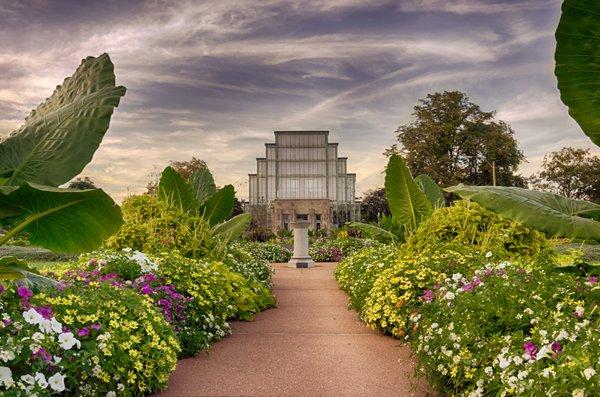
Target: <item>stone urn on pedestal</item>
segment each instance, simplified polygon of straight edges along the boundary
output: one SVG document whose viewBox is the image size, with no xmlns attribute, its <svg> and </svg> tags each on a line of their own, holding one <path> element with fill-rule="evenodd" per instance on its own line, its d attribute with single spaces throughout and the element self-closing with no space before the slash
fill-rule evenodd
<svg viewBox="0 0 600 397">
<path fill-rule="evenodd" d="M 309 244 L 308 233 L 309 222 L 305 221 L 298 221 L 290 223 L 293 229 L 294 241 L 294 246 L 293 255 L 289 262 L 289 267 L 300 268 L 307 268 L 314 267 L 314 262 L 309 255 L 308 248 Z"/>
</svg>

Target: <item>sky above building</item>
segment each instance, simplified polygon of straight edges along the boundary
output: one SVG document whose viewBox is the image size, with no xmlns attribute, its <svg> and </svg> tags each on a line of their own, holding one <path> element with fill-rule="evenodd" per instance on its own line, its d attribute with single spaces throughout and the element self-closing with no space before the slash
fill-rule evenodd
<svg viewBox="0 0 600 397">
<path fill-rule="evenodd" d="M 273 130 L 329 129 L 331 142 L 340 142 L 339 155 L 348 157 L 348 171 L 357 173 L 357 193 L 383 184 L 382 172 L 386 159 L 381 153 L 394 142 L 396 127 L 412 121 L 412 107 L 429 92 L 461 89 L 485 111 L 497 110 L 497 118 L 510 124 L 528 161 L 519 170 L 526 176 L 539 169 L 543 156 L 564 146 L 584 147 L 600 153 L 570 117 L 560 100 L 553 71 L 554 32 L 560 16 L 560 0 L 455 0 L 359 1 L 355 0 L 257 1 L 82 1 L 0 1 L 0 137 L 19 127 L 29 111 L 51 94 L 55 86 L 71 75 L 84 57 L 108 52 L 114 62 L 117 82 L 129 89 L 112 118 L 111 126 L 99 150 L 83 172 L 120 201 L 127 194 L 144 192 L 150 173 L 166 166 L 169 160 L 205 159 L 220 185 L 234 182 L 241 198 L 247 196 L 247 174 L 255 172 L 256 158 L 264 154 L 264 143 L 274 141 Z"/>
</svg>

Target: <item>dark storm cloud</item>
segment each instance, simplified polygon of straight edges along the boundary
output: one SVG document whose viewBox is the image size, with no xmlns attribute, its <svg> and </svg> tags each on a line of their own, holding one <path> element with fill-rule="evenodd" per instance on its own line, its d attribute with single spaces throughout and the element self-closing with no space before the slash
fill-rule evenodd
<svg viewBox="0 0 600 397">
<path fill-rule="evenodd" d="M 28 111 L 45 98 L 64 77 L 71 74 L 83 57 L 108 52 L 114 62 L 118 82 L 129 89 L 113 118 L 108 135 L 85 173 L 120 199 L 129 191 L 141 192 L 154 165 L 162 167 L 170 160 L 185 160 L 194 156 L 205 159 L 214 171 L 219 184 L 244 181 L 247 173 L 255 171 L 255 157 L 263 155 L 263 143 L 273 141 L 273 129 L 331 129 L 331 141 L 339 141 L 341 154 L 349 156 L 349 170 L 358 174 L 358 192 L 381 183 L 382 151 L 393 143 L 396 126 L 411 121 L 412 106 L 430 91 L 461 89 L 485 110 L 498 110 L 497 116 L 512 125 L 530 162 L 523 167 L 525 174 L 537 169 L 543 155 L 564 145 L 591 146 L 560 103 L 553 74 L 553 34 L 559 15 L 560 2 L 552 0 L 506 1 L 465 0 L 365 1 L 354 0 L 256 1 L 35 1 L 0 1 L 0 135 L 17 128 Z M 238 187 L 243 196 L 248 188 L 242 183 Z"/>
</svg>

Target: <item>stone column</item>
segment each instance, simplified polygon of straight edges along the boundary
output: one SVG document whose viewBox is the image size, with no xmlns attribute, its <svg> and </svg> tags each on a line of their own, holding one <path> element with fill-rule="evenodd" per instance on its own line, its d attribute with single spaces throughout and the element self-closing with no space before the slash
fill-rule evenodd
<svg viewBox="0 0 600 397">
<path fill-rule="evenodd" d="M 293 255 L 289 262 L 289 267 L 300 268 L 308 268 L 314 266 L 314 261 L 310 257 L 308 251 L 309 242 L 308 235 L 308 230 L 309 222 L 303 221 L 290 222 L 293 229 L 294 239 L 294 250 Z"/>
</svg>

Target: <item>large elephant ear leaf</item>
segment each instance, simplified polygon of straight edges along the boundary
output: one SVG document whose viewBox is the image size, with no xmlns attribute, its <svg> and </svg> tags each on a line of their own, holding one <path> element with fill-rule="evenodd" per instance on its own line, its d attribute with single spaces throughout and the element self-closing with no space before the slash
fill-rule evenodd
<svg viewBox="0 0 600 397">
<path fill-rule="evenodd" d="M 360 222 L 351 222 L 347 224 L 350 227 L 361 231 L 369 237 L 384 243 L 393 243 L 398 241 L 398 237 L 391 232 L 381 227 L 371 224 L 364 223 Z"/>
<path fill-rule="evenodd" d="M 418 185 L 413 178 L 407 166 L 402 158 L 397 155 L 392 155 L 389 160 L 386 170 L 385 181 L 385 192 L 389 207 L 395 222 L 402 225 L 408 230 L 413 230 L 424 219 L 430 215 L 432 211 L 432 207 L 426 195 L 420 189 Z"/>
<path fill-rule="evenodd" d="M 100 189 L 80 190 L 62 189 L 28 183 L 25 183 L 16 189 L 10 186 L 0 186 L 0 208 L 11 208 L 18 207 L 21 211 L 16 217 L 5 219 L 10 222 L 11 227 L 7 233 L 0 238 L 0 245 L 4 243 L 12 236 L 22 232 L 28 233 L 31 244 L 49 249 L 56 252 L 75 253 L 91 251 L 98 247 L 109 237 L 117 231 L 123 222 L 120 209 L 108 195 Z"/>
<path fill-rule="evenodd" d="M 193 193 L 191 185 L 186 182 L 179 173 L 169 166 L 163 170 L 157 189 L 157 195 L 160 200 L 167 202 L 171 205 L 181 209 L 183 212 L 189 212 L 197 210 L 198 206 L 194 193 Z"/>
<path fill-rule="evenodd" d="M 114 67 L 108 55 L 104 54 L 96 58 L 87 56 L 72 76 L 65 79 L 62 85 L 57 87 L 51 97 L 41 104 L 27 116 L 23 125 L 0 144 L 0 178 L 7 178 L 6 185 L 19 185 L 26 181 L 51 186 L 59 186 L 77 176 L 91 160 L 107 131 L 113 111 L 126 91 L 124 86 L 115 87 Z"/>
<path fill-rule="evenodd" d="M 562 6 L 562 15 L 556 31 L 555 72 L 562 101 L 569 109 L 569 113 L 581 127 L 584 132 L 596 145 L 600 146 L 600 64 L 598 60 L 600 56 L 600 2 L 596 0 L 565 0 Z"/>
<path fill-rule="evenodd" d="M 506 218 L 517 221 L 548 234 L 572 238 L 592 239 L 600 240 L 600 223 L 592 218 L 599 219 L 600 211 L 600 205 L 589 202 L 567 198 L 556 194 L 513 187 L 473 186 L 457 185 L 444 190 L 455 193 L 464 198 L 473 200 L 484 207 Z"/>
<path fill-rule="evenodd" d="M 424 174 L 419 174 L 415 179 L 420 189 L 427 197 L 432 207 L 436 208 L 445 207 L 445 198 L 443 190 L 439 187 L 437 183 L 428 175 Z"/>
<path fill-rule="evenodd" d="M 204 167 L 197 170 L 191 175 L 190 180 L 192 187 L 197 199 L 198 203 L 203 203 L 211 196 L 216 193 L 217 189 L 212 175 L 208 167 Z"/>
<path fill-rule="evenodd" d="M 244 213 L 246 214 L 239 214 L 224 222 L 220 223 L 216 225 L 212 228 L 212 233 L 216 236 L 227 242 L 238 238 L 246 231 L 249 226 L 252 219 L 251 214 Z"/>
<path fill-rule="evenodd" d="M 39 274 L 39 272 L 29 267 L 25 261 L 12 256 L 0 257 L 0 280 L 16 280 L 20 285 L 24 285 L 34 290 L 38 290 L 50 287 L 54 287 L 58 286 L 58 282 L 52 279 Z"/>
<path fill-rule="evenodd" d="M 226 185 L 211 196 L 200 206 L 200 213 L 209 223 L 212 226 L 222 222 L 229 218 L 233 209 L 235 200 L 235 191 L 233 185 Z"/>
</svg>

